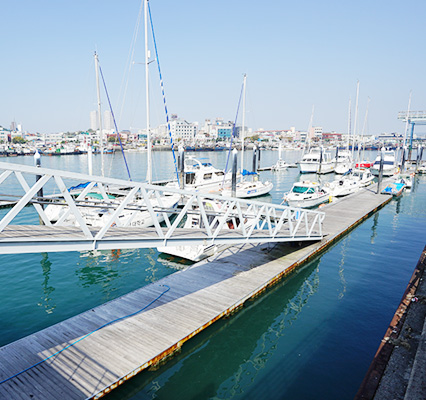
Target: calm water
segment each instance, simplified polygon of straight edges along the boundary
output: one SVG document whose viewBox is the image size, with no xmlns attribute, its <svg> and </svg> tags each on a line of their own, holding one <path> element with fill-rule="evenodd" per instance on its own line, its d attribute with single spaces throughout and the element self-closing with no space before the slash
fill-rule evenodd
<svg viewBox="0 0 426 400">
<path fill-rule="evenodd" d="M 157 370 L 143 372 L 112 393 L 110 399 L 329 399 L 352 399 L 360 384 L 398 304 L 426 241 L 426 176 L 418 176 L 412 191 L 393 201 L 346 236 L 320 257 L 278 284 L 265 294 L 251 302 L 235 315 L 218 322 L 183 346 L 182 352 Z M 0 256 L 0 280 L 3 284 L 0 293 L 1 324 L 0 345 L 6 344 L 175 272 L 179 265 L 161 258 L 155 248 L 111 253 L 50 253 Z M 278 173 L 262 172 L 262 178 L 272 180 L 275 186 L 271 196 L 265 196 L 263 200 L 279 203 L 282 196 L 299 177 L 297 168 Z M 79 172 L 87 172 L 86 156 L 43 157 L 43 166 Z M 171 153 L 154 153 L 154 178 L 163 179 L 173 175 Z M 127 153 L 133 180 L 144 179 L 146 171 L 144 166 L 145 154 Z M 106 156 L 110 176 L 126 178 L 122 155 Z M 196 156 L 205 157 L 218 167 L 224 167 L 227 153 L 203 153 Z M 278 157 L 277 152 L 263 152 L 261 165 L 272 165 Z M 33 165 L 32 157 L 20 157 L 0 160 Z M 291 152 L 284 154 L 289 161 L 296 161 L 301 153 Z M 20 222 L 36 217 L 28 208 Z M 98 155 L 95 160 L 97 174 L 100 170 Z M 331 174 L 323 179 L 334 179 Z"/>
</svg>

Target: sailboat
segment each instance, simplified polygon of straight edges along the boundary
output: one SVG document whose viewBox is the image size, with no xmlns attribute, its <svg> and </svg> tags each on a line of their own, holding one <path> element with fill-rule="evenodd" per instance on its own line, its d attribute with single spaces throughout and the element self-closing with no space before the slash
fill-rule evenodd
<svg viewBox="0 0 426 400">
<path fill-rule="evenodd" d="M 98 189 L 94 188 L 88 193 L 84 191 L 84 184 L 83 187 L 70 190 L 71 195 L 78 199 L 80 205 L 79 210 L 82 217 L 86 224 L 93 227 L 102 227 L 108 222 L 110 222 L 116 208 L 128 194 L 127 188 L 117 188 L 102 192 Z M 147 209 L 146 203 L 142 196 L 135 194 L 133 198 L 126 208 L 119 214 L 114 223 L 117 226 L 127 226 L 148 227 L 154 224 L 153 218 Z M 148 152 L 147 163 L 147 183 L 152 185 L 152 166 L 149 99 L 149 73 L 148 26 L 148 1 L 144 0 L 145 12 L 145 45 L 146 89 L 147 136 L 147 148 Z M 47 206 L 45 212 L 50 221 L 54 223 L 61 219 L 63 224 L 70 225 L 77 225 L 78 223 L 75 216 L 69 212 L 68 207 L 60 204 L 52 204 Z M 178 203 L 181 195 L 168 193 L 161 197 L 150 199 L 151 206 L 158 211 L 155 218 L 160 222 L 164 221 L 164 211 L 173 209 Z M 98 99 L 99 115 L 101 115 L 100 111 L 99 68 L 98 57 L 95 52 L 95 61 Z M 100 122 L 101 136 L 101 149 L 103 144 L 102 126 Z M 104 172 L 103 159 L 102 160 L 102 176 Z"/>
<path fill-rule="evenodd" d="M 242 142 L 241 159 L 241 181 L 236 184 L 235 198 L 248 198 L 260 196 L 267 194 L 272 190 L 273 186 L 272 182 L 263 182 L 259 180 L 259 177 L 256 171 L 256 162 L 253 163 L 253 171 L 250 173 L 244 170 L 244 155 L 245 123 L 245 104 L 246 82 L 247 75 L 244 73 L 243 88 L 243 112 L 241 142 Z M 226 188 L 222 190 L 222 195 L 228 197 L 232 197 L 232 192 L 231 188 Z M 247 175 L 251 175 L 252 179 L 251 181 L 243 179 Z M 254 160 L 256 160 L 256 154 L 254 154 Z M 254 150 L 256 153 L 256 146 Z"/>
<path fill-rule="evenodd" d="M 272 166 L 272 171 L 278 171 L 285 170 L 288 168 L 292 167 L 296 167 L 298 166 L 294 164 L 290 164 L 286 162 L 282 159 L 282 146 L 280 141 L 278 151 L 278 159 L 276 163 Z"/>
</svg>

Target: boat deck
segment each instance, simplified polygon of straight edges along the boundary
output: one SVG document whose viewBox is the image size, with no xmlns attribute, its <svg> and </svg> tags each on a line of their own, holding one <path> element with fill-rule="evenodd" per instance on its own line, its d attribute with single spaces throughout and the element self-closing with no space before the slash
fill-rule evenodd
<svg viewBox="0 0 426 400">
<path fill-rule="evenodd" d="M 241 307 L 249 299 L 262 292 L 269 286 L 328 247 L 353 227 L 368 217 L 392 199 L 388 196 L 375 195 L 376 185 L 320 209 L 326 213 L 323 229 L 326 236 L 322 241 L 300 247 L 287 243 L 233 246 L 218 256 L 198 263 L 112 301 L 0 348 L 0 381 L 18 375 L 0 384 L 0 398 L 15 399 L 56 399 L 60 397 L 70 399 L 95 398 L 100 397 L 139 372 L 158 362 L 181 347 L 183 343 L 217 320 Z M 25 372 L 19 373 L 37 363 L 41 363 Z M 40 362 L 51 355 L 55 356 L 44 362 Z M 53 355 L 64 348 L 59 354 Z"/>
</svg>

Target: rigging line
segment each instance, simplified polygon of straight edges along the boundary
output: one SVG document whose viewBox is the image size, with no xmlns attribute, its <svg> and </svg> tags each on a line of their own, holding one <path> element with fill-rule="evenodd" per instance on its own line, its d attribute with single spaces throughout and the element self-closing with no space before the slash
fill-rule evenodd
<svg viewBox="0 0 426 400">
<path fill-rule="evenodd" d="M 230 149 L 229 148 L 227 159 L 225 168 L 225 172 L 223 180 L 222 186 L 224 185 L 225 177 L 225 176 L 228 171 L 228 166 L 230 155 L 232 150 L 233 138 L 235 133 L 235 129 L 237 121 L 242 96 L 244 87 L 244 82 L 242 85 L 238 103 L 235 119 L 231 136 Z"/>
<path fill-rule="evenodd" d="M 136 43 L 139 32 L 139 29 L 142 17 L 143 5 L 142 1 L 140 7 L 136 26 L 134 31 L 129 53 L 126 64 L 128 68 L 127 72 L 125 71 L 121 85 L 119 99 L 122 95 L 121 108 L 119 118 L 119 122 L 121 125 L 121 121 L 123 113 L 127 91 L 129 83 L 131 70 L 134 63 L 134 58 L 136 47 Z M 122 88 L 124 84 L 124 90 Z"/>
<path fill-rule="evenodd" d="M 79 339 L 71 343 L 62 349 L 40 361 L 13 375 L 1 381 L 0 380 L 0 385 L 12 379 L 33 368 L 39 365 L 61 353 L 94 333 L 114 323 L 124 319 L 128 318 L 137 314 L 145 310 L 146 309 L 159 299 L 170 290 L 170 286 L 161 284 L 160 286 L 167 288 L 165 290 L 149 303 L 139 310 L 130 314 L 120 317 L 108 322 L 94 330 L 85 335 Z"/>
<path fill-rule="evenodd" d="M 126 167 L 130 182 L 132 180 L 131 177 L 127 161 L 125 155 L 120 135 L 117 126 L 116 121 L 112 107 L 106 85 L 101 67 L 99 65 L 99 70 L 101 75 L 109 105 L 111 113 L 113 118 L 114 124 L 117 134 L 118 140 L 119 138 L 120 147 L 122 152 Z"/>
<path fill-rule="evenodd" d="M 159 75 L 162 94 L 166 117 L 167 127 L 170 139 L 171 147 L 174 163 L 176 175 L 177 177 L 178 185 L 180 184 L 176 158 L 174 149 L 174 145 L 172 137 L 170 124 L 169 119 L 167 106 L 164 88 L 159 60 L 157 46 L 154 32 L 154 28 L 153 23 L 149 1 L 147 2 L 148 8 L 149 16 L 155 52 Z"/>
</svg>

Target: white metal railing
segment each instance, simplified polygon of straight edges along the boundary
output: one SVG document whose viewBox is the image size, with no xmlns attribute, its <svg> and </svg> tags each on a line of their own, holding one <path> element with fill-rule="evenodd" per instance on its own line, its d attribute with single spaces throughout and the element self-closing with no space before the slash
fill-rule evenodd
<svg viewBox="0 0 426 400">
<path fill-rule="evenodd" d="M 12 226 L 12 222 L 28 205 L 32 205 L 37 212 L 43 228 L 34 222 L 33 229 L 45 232 L 48 227 L 53 233 L 57 227 L 67 227 L 71 230 L 80 232 L 81 249 L 107 248 L 112 236 L 116 239 L 110 246 L 117 248 L 117 236 L 113 235 L 120 227 L 122 249 L 127 247 L 129 239 L 133 242 L 132 246 L 145 247 L 180 243 L 201 244 L 216 242 L 248 243 L 265 242 L 316 240 L 322 239 L 322 224 L 324 217 L 323 212 L 301 209 L 244 199 L 228 198 L 217 195 L 190 192 L 167 187 L 56 170 L 0 162 L 0 200 L 12 199 L 18 191 L 15 182 L 19 184 L 21 194 L 14 205 L 0 221 L 0 249 L 10 241 L 10 233 L 6 235 Z M 67 238 L 44 237 L 42 232 L 35 239 L 39 244 L 56 242 L 59 247 L 66 244 Z M 191 214 L 197 214 L 201 223 L 190 230 L 181 228 Z M 56 219 L 52 219 L 48 212 L 51 206 L 59 207 L 61 211 Z M 72 190 L 66 189 L 70 182 L 85 183 L 84 187 Z M 23 246 L 33 238 L 12 238 L 15 242 L 19 239 Z M 97 217 L 102 209 L 102 223 L 94 224 L 93 219 Z M 134 221 L 139 221 L 144 215 L 144 222 L 139 225 Z M 233 229 L 228 229 L 231 223 Z"/>
</svg>

